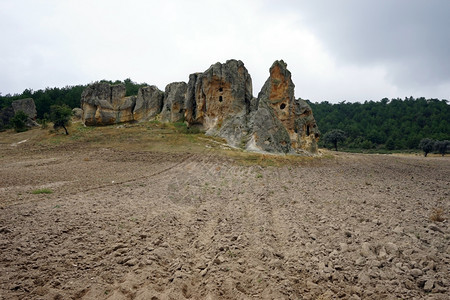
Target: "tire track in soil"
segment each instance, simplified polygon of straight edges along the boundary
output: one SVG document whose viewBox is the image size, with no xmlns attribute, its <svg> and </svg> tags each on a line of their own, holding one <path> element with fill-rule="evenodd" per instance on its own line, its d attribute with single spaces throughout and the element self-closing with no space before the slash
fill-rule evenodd
<svg viewBox="0 0 450 300">
<path fill-rule="evenodd" d="M 106 210 L 113 208 L 109 202 L 102 199 L 108 198 L 107 194 L 114 194 L 114 196 L 122 199 L 126 199 L 126 194 L 122 194 L 120 190 L 121 183 L 113 186 L 100 187 L 94 190 L 96 192 L 92 193 L 93 189 L 84 193 L 80 193 L 64 200 L 67 206 L 69 206 L 76 202 L 80 197 L 89 197 L 91 201 L 87 203 L 85 201 L 84 204 L 78 207 L 83 210 L 87 214 L 76 219 L 77 225 L 73 226 L 68 225 L 69 229 L 65 228 L 61 231 L 67 233 L 71 232 L 76 234 L 77 231 L 80 232 L 81 238 L 78 234 L 74 244 L 87 243 L 95 247 L 95 240 L 90 242 L 85 239 L 81 232 L 89 231 L 90 223 L 88 220 L 96 217 L 88 213 L 89 208 L 92 206 L 92 202 L 100 210 L 103 201 L 103 208 L 105 211 L 96 216 L 102 215 L 96 221 L 102 220 L 100 223 L 108 222 L 108 216 L 113 216 Z M 184 165 L 183 163 L 187 161 L 188 157 L 182 163 L 173 165 L 161 171 L 156 174 L 152 174 L 148 176 L 144 176 L 133 181 L 142 180 L 146 181 L 149 178 L 157 176 L 151 183 L 154 186 L 170 177 L 169 171 L 176 171 L 176 168 L 182 169 Z M 83 258 L 84 254 L 91 255 L 87 250 L 86 247 L 76 250 L 77 247 L 70 252 L 77 252 L 77 258 Z M 48 259 L 49 257 L 45 255 L 41 256 L 36 259 L 37 265 L 39 265 L 39 260 Z M 25 246 L 34 250 L 38 250 L 37 253 L 41 251 L 39 246 L 35 247 Z M 125 203 L 121 206 L 132 206 L 137 203 Z M 45 209 L 51 207 L 54 203 L 51 203 L 42 208 Z M 53 239 L 51 238 L 41 241 L 48 243 Z M 126 218 L 130 214 L 126 214 L 126 210 L 122 210 L 122 213 L 125 212 L 125 216 L 121 216 Z M 91 261 L 100 259 L 95 257 L 91 257 Z M 55 222 L 59 222 L 60 218 L 56 218 Z M 19 206 L 27 205 L 29 203 L 24 203 Z M 117 250 L 124 247 L 119 245 Z M 59 263 L 55 262 L 55 266 L 57 267 Z M 168 174 L 162 175 L 165 171 Z M 45 275 L 46 271 L 41 270 Z M 43 213 L 41 212 L 35 211 L 35 213 Z M 14 282 L 14 277 L 10 279 Z M 70 198 L 73 198 L 72 203 L 71 202 Z M 108 253 L 102 253 L 107 256 Z M 108 269 L 104 269 L 103 271 L 108 271 Z M 111 187 L 114 191 L 110 191 Z M 17 228 L 19 232 L 21 228 Z M 165 191 L 161 191 L 162 194 Z M 44 274 L 43 278 L 45 278 Z"/>
<path fill-rule="evenodd" d="M 158 174 L 140 169 L 137 177 L 72 195 L 51 195 L 38 203 L 25 203 L 3 208 L 0 222 L 1 248 L 6 254 L 0 261 L 4 273 L 0 290 L 10 296 L 35 298 L 134 299 L 297 299 L 301 297 L 307 299 L 357 296 L 370 299 L 391 294 L 410 298 L 426 295 L 409 275 L 391 275 L 399 263 L 402 267 L 415 261 L 416 268 L 434 260 L 437 266 L 430 271 L 438 287 L 446 282 L 446 257 L 435 251 L 433 257 L 425 256 L 426 251 L 436 249 L 444 253 L 447 248 L 443 234 L 420 230 L 420 234 L 427 244 L 419 240 L 412 242 L 407 228 L 393 240 L 403 252 L 392 261 L 379 257 L 380 266 L 367 259 L 366 265 L 355 265 L 362 251 L 373 251 L 373 255 L 380 256 L 380 249 L 392 241 L 392 226 L 409 222 L 422 229 L 424 222 L 406 208 L 401 217 L 397 216 L 388 197 L 392 194 L 405 203 L 412 203 L 420 198 L 417 194 L 407 198 L 404 188 L 417 193 L 421 188 L 400 180 L 404 166 L 379 167 L 382 158 L 357 156 L 317 167 L 269 168 L 237 166 L 207 153 L 186 159 L 176 167 L 171 160 Z M 431 196 L 431 203 L 438 201 L 446 192 L 432 189 L 445 188 L 445 182 L 432 183 L 432 178 L 419 177 L 418 182 L 431 185 L 426 193 Z M 368 275 L 376 284 L 361 282 Z M 425 213 L 425 206 L 417 206 L 416 210 Z M 6 215 L 16 216 L 6 222 Z M 448 164 L 441 170 L 448 173 Z M 390 184 L 390 191 L 381 188 Z M 120 161 L 119 153 L 112 157 Z M 407 286 L 397 282 L 396 276 Z"/>
</svg>

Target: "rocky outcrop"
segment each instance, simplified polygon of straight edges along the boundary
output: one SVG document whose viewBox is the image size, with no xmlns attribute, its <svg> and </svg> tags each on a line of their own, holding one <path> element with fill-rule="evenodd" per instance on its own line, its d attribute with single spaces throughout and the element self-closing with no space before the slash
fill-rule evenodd
<svg viewBox="0 0 450 300">
<path fill-rule="evenodd" d="M 108 125 L 125 122 L 134 121 L 133 112 L 136 102 L 136 96 L 125 97 L 126 92 L 125 85 L 121 84 L 115 85 L 111 85 L 107 83 L 96 83 L 88 86 L 83 92 L 81 98 L 81 107 L 83 111 L 83 119 L 84 124 L 89 126 L 96 125 Z"/>
<path fill-rule="evenodd" d="M 13 101 L 12 104 L 13 109 L 15 114 L 19 111 L 23 111 L 30 119 L 35 120 L 36 120 L 37 113 L 35 103 L 33 99 L 31 98 L 25 98 L 27 99 L 22 99 Z"/>
<path fill-rule="evenodd" d="M 26 99 L 21 99 L 13 101 L 12 104 L 12 108 L 15 115 L 18 111 L 23 111 L 28 117 L 28 118 L 25 125 L 28 127 L 34 127 L 41 126 L 36 122 L 37 112 L 34 100 L 31 98 L 24 98 Z"/>
<path fill-rule="evenodd" d="M 185 117 L 185 101 L 186 97 L 187 85 L 185 82 L 175 82 L 167 85 L 165 89 L 163 103 L 163 107 L 161 112 L 160 119 L 163 122 L 175 122 L 184 121 Z"/>
<path fill-rule="evenodd" d="M 280 152 L 281 148 L 283 153 L 303 151 L 317 152 L 317 142 L 320 135 L 310 107 L 305 101 L 294 97 L 294 90 L 295 86 L 292 81 L 291 74 L 287 69 L 287 64 L 282 61 L 275 61 L 270 69 L 270 76 L 264 85 L 258 97 L 258 109 L 253 119 L 253 129 L 248 148 L 253 149 L 260 149 L 267 152 Z"/>
<path fill-rule="evenodd" d="M 164 93 L 154 86 L 148 86 L 140 88 L 137 96 L 125 97 L 125 85 L 112 85 L 104 83 L 97 83 L 89 86 L 82 94 L 83 121 L 87 125 L 105 125 L 133 121 L 142 121 L 157 119 L 163 122 L 187 122 L 188 126 L 197 126 L 207 134 L 222 137 L 232 146 L 254 151 L 277 153 L 298 153 L 303 152 L 316 153 L 317 143 L 320 134 L 310 107 L 304 100 L 295 99 L 294 91 L 295 87 L 286 64 L 283 60 L 274 62 L 270 69 L 270 75 L 256 99 L 252 95 L 252 79 L 242 61 L 229 60 L 225 63 L 216 63 L 203 73 L 190 74 L 188 84 L 181 82 L 170 83 L 166 87 Z"/>
<path fill-rule="evenodd" d="M 248 117 L 252 109 L 252 81 L 250 76 L 242 61 L 234 60 L 228 60 L 225 64 L 217 63 L 211 66 L 209 69 L 202 73 L 191 74 L 189 80 L 186 101 L 186 120 L 190 126 L 199 125 L 209 134 L 217 135 L 223 137 L 232 145 L 237 146 L 241 144 L 242 137 L 248 134 Z"/>
<path fill-rule="evenodd" d="M 80 108 L 73 108 L 72 111 L 72 115 L 75 120 L 81 120 L 83 116 L 83 110 Z"/>
<path fill-rule="evenodd" d="M 161 112 L 163 105 L 164 93 L 155 86 L 144 86 L 146 87 L 141 87 L 138 91 L 135 108 L 134 107 L 133 116 L 134 120 L 147 121 L 154 118 Z"/>
<path fill-rule="evenodd" d="M 246 147 L 247 150 L 259 152 L 284 153 L 290 153 L 291 149 L 290 145 L 291 141 L 288 133 L 282 123 L 277 117 L 272 107 L 265 101 L 260 101 L 258 109 L 251 119 L 252 128 Z"/>
</svg>

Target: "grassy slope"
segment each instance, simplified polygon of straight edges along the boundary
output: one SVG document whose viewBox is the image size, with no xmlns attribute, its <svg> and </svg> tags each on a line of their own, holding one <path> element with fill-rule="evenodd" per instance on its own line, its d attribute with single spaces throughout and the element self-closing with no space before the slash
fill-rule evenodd
<svg viewBox="0 0 450 300">
<path fill-rule="evenodd" d="M 142 123 L 115 125 L 99 127 L 85 127 L 79 122 L 72 123 L 68 128 L 70 134 L 66 136 L 62 130 L 54 131 L 50 125 L 47 129 L 37 128 L 21 133 L 17 133 L 12 130 L 0 132 L 0 145 L 8 146 L 17 143 L 22 143 L 33 149 L 76 149 L 82 147 L 112 148 L 123 151 L 144 151 L 170 153 L 212 154 L 229 158 L 240 165 L 252 165 L 271 166 L 316 164 L 322 159 L 330 159 L 332 155 L 326 154 L 319 157 L 309 157 L 289 155 L 274 155 L 249 152 L 229 147 L 223 139 L 207 136 L 202 133 L 190 133 L 183 123 L 170 124 L 152 121 Z"/>
</svg>

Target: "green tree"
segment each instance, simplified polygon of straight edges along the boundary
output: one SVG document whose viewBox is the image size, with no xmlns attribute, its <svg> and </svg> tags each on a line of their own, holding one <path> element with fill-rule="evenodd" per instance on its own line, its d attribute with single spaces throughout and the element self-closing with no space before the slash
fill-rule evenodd
<svg viewBox="0 0 450 300">
<path fill-rule="evenodd" d="M 0 109 L 0 131 L 2 131 L 6 129 L 11 127 L 12 125 L 10 121 L 14 116 L 14 111 L 12 107 L 10 105 L 9 107 L 5 107 L 2 109 Z"/>
<path fill-rule="evenodd" d="M 54 124 L 54 129 L 56 130 L 62 127 L 65 131 L 66 135 L 70 135 L 66 127 L 69 123 L 72 115 L 72 110 L 66 105 L 52 105 L 50 109 L 50 119 Z"/>
<path fill-rule="evenodd" d="M 394 150 L 395 148 L 395 143 L 393 139 L 393 138 L 390 137 L 386 142 L 386 145 L 385 146 L 387 150 Z"/>
<path fill-rule="evenodd" d="M 419 144 L 419 148 L 423 150 L 424 152 L 424 156 L 426 157 L 428 153 L 432 151 L 434 147 L 435 142 L 431 139 L 427 138 L 425 138 L 421 140 Z"/>
<path fill-rule="evenodd" d="M 435 150 L 439 152 L 442 156 L 446 156 L 445 155 L 450 144 L 450 141 L 446 140 L 442 141 L 436 141 L 434 145 Z"/>
<path fill-rule="evenodd" d="M 323 138 L 325 143 L 332 144 L 334 147 L 336 152 L 337 150 L 338 152 L 338 146 L 337 148 L 338 142 L 344 142 L 346 139 L 346 133 L 343 131 L 339 129 L 334 129 L 330 131 L 329 131 L 325 134 Z"/>
<path fill-rule="evenodd" d="M 10 121 L 10 122 L 17 133 L 18 132 L 22 132 L 27 130 L 27 128 L 26 123 L 28 119 L 28 115 L 26 114 L 22 111 L 18 111 Z"/>
</svg>

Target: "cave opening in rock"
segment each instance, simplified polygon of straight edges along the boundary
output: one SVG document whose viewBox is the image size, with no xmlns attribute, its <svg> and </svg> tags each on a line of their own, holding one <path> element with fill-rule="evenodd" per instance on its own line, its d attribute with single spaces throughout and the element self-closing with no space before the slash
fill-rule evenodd
<svg viewBox="0 0 450 300">
<path fill-rule="evenodd" d="M 285 102 L 284 104 L 283 102 L 280 106 L 280 109 L 283 110 L 286 106 Z"/>
<path fill-rule="evenodd" d="M 223 88 L 221 86 L 219 89 L 219 92 L 223 92 Z"/>
<path fill-rule="evenodd" d="M 308 126 L 306 126 L 306 136 L 309 136 L 310 134 L 310 127 Z"/>
<path fill-rule="evenodd" d="M 219 102 L 222 102 L 223 101 L 223 97 L 221 96 L 219 96 Z"/>
</svg>

